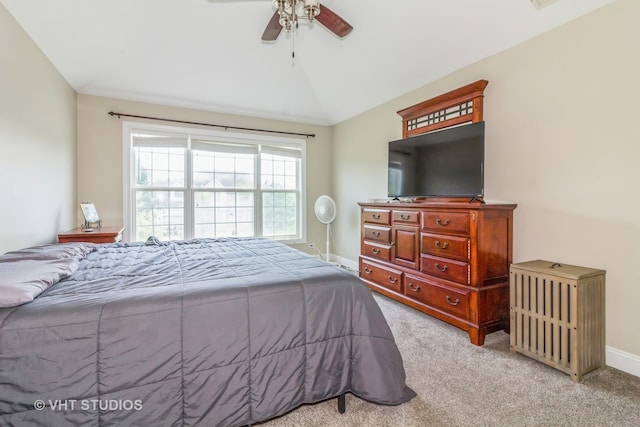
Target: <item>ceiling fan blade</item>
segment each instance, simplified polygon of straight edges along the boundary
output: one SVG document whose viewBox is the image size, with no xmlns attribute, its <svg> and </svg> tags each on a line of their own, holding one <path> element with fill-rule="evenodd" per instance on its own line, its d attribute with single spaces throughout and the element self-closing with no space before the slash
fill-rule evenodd
<svg viewBox="0 0 640 427">
<path fill-rule="evenodd" d="M 320 7 L 320 13 L 314 18 L 329 30 L 341 38 L 347 36 L 352 30 L 354 28 L 343 19 L 326 6 L 322 4 Z"/>
<path fill-rule="evenodd" d="M 279 22 L 280 17 L 277 10 L 273 15 L 263 33 L 262 38 L 263 41 L 275 41 L 278 37 L 282 29 L 282 27 Z"/>
</svg>

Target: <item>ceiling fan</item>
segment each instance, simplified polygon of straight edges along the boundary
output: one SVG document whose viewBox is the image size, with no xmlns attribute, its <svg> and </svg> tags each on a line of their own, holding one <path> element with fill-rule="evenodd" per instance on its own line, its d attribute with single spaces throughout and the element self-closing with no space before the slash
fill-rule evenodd
<svg viewBox="0 0 640 427">
<path fill-rule="evenodd" d="M 320 0 L 272 0 L 273 6 L 276 10 L 267 25 L 262 36 L 262 41 L 276 41 L 283 28 L 288 32 L 298 27 L 298 19 L 305 19 L 311 22 L 315 20 L 317 21 L 338 37 L 342 38 L 349 34 L 353 28 L 352 26 L 326 6 L 320 4 Z M 231 1 L 232 0 L 207 0 L 213 3 L 218 2 Z"/>
</svg>

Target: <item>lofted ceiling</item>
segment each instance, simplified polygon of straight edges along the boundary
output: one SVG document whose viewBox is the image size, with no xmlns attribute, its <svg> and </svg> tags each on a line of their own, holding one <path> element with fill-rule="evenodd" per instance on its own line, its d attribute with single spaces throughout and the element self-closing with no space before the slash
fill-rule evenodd
<svg viewBox="0 0 640 427">
<path fill-rule="evenodd" d="M 283 31 L 276 42 L 262 42 L 261 36 L 274 11 L 270 0 L 0 0 L 74 89 L 79 93 L 219 112 L 324 125 L 336 124 L 472 63 L 515 45 L 609 3 L 614 0 L 537 0 L 548 5 L 538 10 L 527 0 L 320 0 L 324 4 L 351 24 L 355 30 L 341 40 L 317 23 L 302 23 L 294 36 Z"/>
</svg>

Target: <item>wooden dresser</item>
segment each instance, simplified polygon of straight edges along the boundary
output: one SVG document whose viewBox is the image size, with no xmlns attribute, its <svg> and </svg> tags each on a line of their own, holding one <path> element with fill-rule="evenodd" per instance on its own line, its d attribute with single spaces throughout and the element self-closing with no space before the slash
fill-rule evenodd
<svg viewBox="0 0 640 427">
<path fill-rule="evenodd" d="M 503 329 L 509 331 L 509 271 L 512 260 L 512 237 L 514 204 L 470 202 L 466 199 L 426 199 L 426 201 L 413 203 L 390 202 L 384 203 L 361 203 L 361 241 L 360 276 L 371 289 L 467 331 L 473 344 L 482 346 L 486 334 Z"/>
</svg>

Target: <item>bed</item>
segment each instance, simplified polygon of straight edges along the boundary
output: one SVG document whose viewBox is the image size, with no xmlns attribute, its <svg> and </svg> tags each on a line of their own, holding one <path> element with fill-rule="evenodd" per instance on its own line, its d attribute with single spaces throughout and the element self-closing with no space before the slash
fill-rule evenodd
<svg viewBox="0 0 640 427">
<path fill-rule="evenodd" d="M 156 241 L 99 245 L 80 243 L 42 246 L 9 253 L 0 258 L 0 294 L 9 299 L 0 310 L 0 425 L 160 425 L 241 426 L 267 420 L 309 403 L 314 403 L 349 393 L 378 404 L 399 405 L 416 395 L 406 384 L 403 363 L 389 327 L 371 293 L 355 275 L 275 241 L 256 237 L 165 242 Z"/>
</svg>

